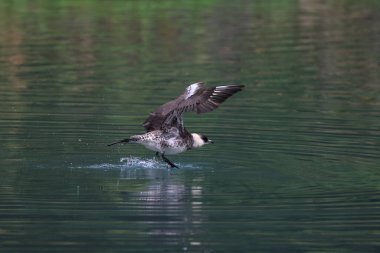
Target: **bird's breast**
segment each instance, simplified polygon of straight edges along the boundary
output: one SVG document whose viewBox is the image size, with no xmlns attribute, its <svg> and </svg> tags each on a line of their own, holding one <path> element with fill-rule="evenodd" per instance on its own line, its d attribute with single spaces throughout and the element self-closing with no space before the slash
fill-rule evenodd
<svg viewBox="0 0 380 253">
<path fill-rule="evenodd" d="M 172 139 L 165 140 L 163 143 L 163 152 L 166 154 L 176 154 L 181 153 L 187 150 L 187 146 L 185 142 L 180 138 L 170 138 Z"/>
</svg>

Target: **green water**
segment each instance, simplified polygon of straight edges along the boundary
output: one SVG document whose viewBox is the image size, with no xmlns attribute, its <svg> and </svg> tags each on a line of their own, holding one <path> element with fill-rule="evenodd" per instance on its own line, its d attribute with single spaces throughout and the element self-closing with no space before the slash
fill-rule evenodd
<svg viewBox="0 0 380 253">
<path fill-rule="evenodd" d="M 217 0 L 165 1 L 16 1 L 0 2 L 0 137 L 2 149 L 0 155 L 0 252 L 379 252 L 380 244 L 380 6 L 379 1 L 314 1 L 221 1 Z M 170 171 L 163 162 L 154 159 L 154 153 L 139 146 L 106 147 L 109 142 L 143 132 L 141 124 L 155 107 L 179 95 L 187 85 L 202 80 L 209 85 L 244 84 L 246 88 L 210 114 L 186 114 L 185 123 L 190 131 L 207 135 L 216 144 L 168 157 L 182 168 Z"/>
</svg>

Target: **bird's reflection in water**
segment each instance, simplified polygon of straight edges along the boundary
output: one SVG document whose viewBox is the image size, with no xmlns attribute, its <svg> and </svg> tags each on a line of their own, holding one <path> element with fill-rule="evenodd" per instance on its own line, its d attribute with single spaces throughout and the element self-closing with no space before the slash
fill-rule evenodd
<svg viewBox="0 0 380 253">
<path fill-rule="evenodd" d="M 190 176 L 184 180 L 184 170 L 176 171 L 165 169 L 126 169 L 121 171 L 120 180 L 149 180 L 149 182 L 141 191 L 125 194 L 125 200 L 136 208 L 136 216 L 144 229 L 145 234 L 148 238 L 147 243 L 160 241 L 166 245 L 179 246 L 182 250 L 186 250 L 192 247 L 200 247 L 202 243 L 197 235 L 201 229 L 203 219 L 202 208 L 202 187 L 199 185 L 203 178 Z"/>
</svg>

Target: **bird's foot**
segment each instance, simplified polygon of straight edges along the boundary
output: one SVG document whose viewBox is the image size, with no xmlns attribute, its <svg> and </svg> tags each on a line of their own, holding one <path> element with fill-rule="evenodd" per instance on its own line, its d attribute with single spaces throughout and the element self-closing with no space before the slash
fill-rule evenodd
<svg viewBox="0 0 380 253">
<path fill-rule="evenodd" d="M 177 166 L 167 158 L 163 155 L 165 154 L 162 154 L 161 156 L 164 161 L 171 167 L 169 168 L 178 168 L 179 170 L 179 167 Z"/>
</svg>

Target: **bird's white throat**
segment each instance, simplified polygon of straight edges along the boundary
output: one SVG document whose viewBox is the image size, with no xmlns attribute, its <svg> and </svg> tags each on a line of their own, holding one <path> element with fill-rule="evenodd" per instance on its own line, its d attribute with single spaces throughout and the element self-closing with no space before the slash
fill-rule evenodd
<svg viewBox="0 0 380 253">
<path fill-rule="evenodd" d="M 202 146 L 205 145 L 205 141 L 203 140 L 199 134 L 194 133 L 190 134 L 192 135 L 193 141 L 193 148 L 197 148 Z"/>
</svg>

